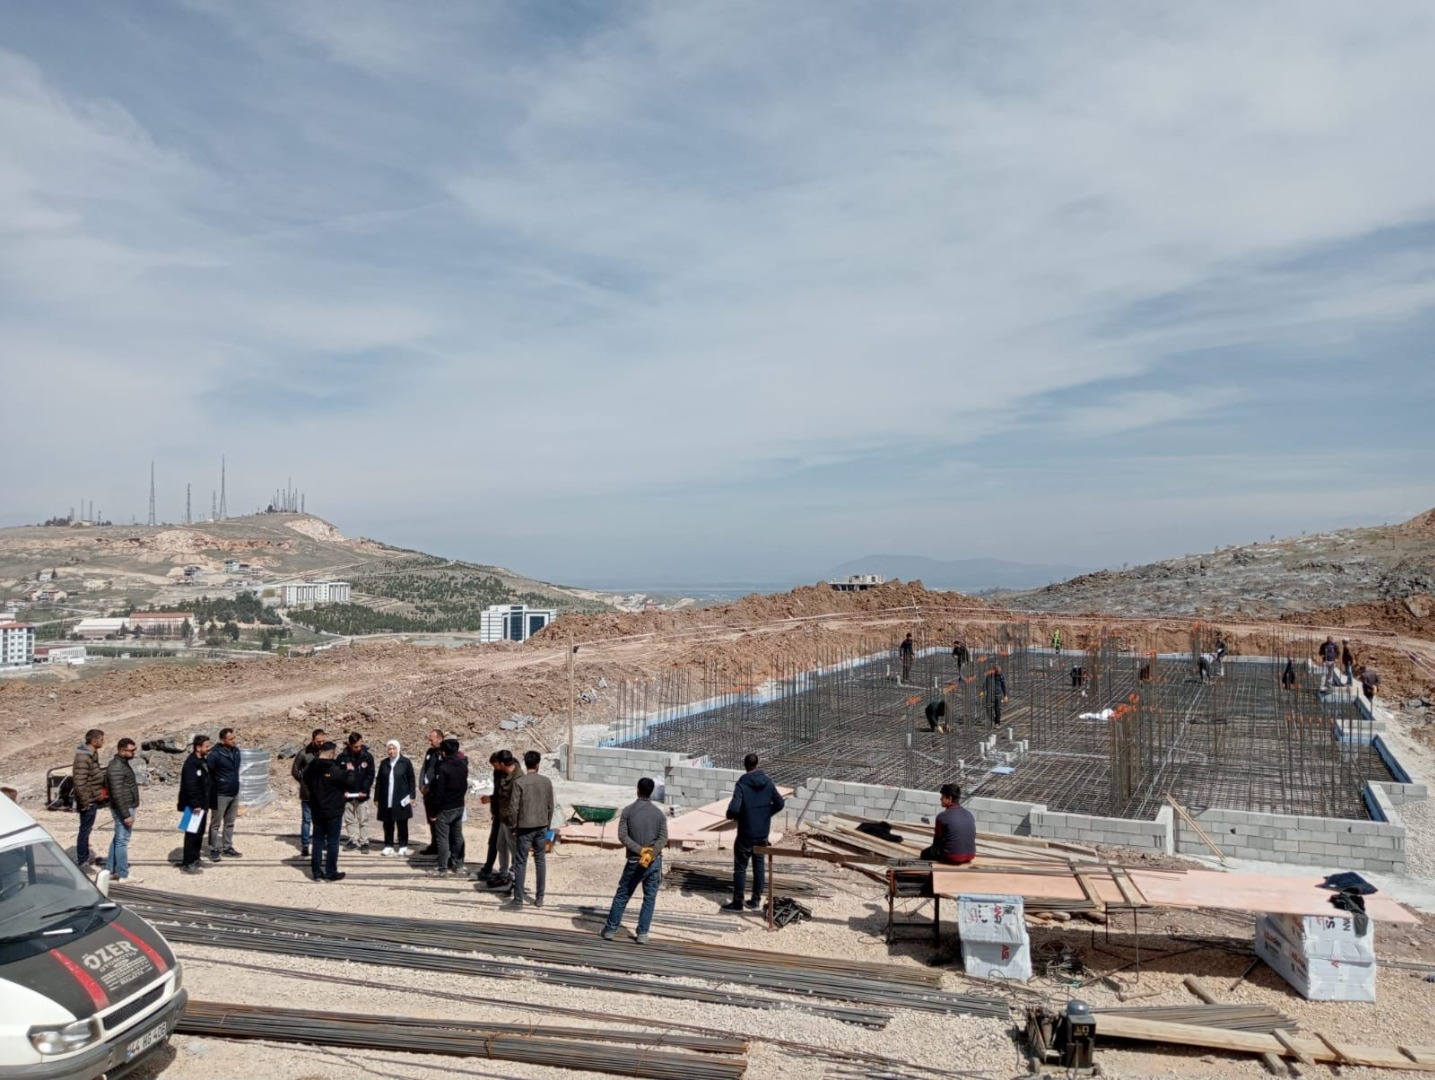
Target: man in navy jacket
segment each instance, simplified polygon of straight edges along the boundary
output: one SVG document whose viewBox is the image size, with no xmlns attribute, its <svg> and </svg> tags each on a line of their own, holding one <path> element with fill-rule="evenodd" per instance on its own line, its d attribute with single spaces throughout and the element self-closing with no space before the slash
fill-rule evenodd
<svg viewBox="0 0 1435 1080">
<path fill-rule="evenodd" d="M 753 860 L 754 848 L 768 844 L 772 816 L 784 809 L 785 801 L 770 778 L 758 766 L 759 756 L 750 752 L 744 759 L 745 775 L 736 782 L 734 793 L 726 812 L 726 817 L 737 822 L 737 837 L 734 848 L 734 864 L 733 901 L 722 906 L 724 911 L 743 911 L 748 862 Z M 765 863 L 759 856 L 754 862 L 754 889 L 746 907 L 758 908 L 765 885 Z"/>
<path fill-rule="evenodd" d="M 234 847 L 233 840 L 240 788 L 241 753 L 237 745 L 237 736 L 235 730 L 227 727 L 220 730 L 218 744 L 212 748 L 207 759 L 212 785 L 208 840 L 209 856 L 212 861 L 219 862 L 222 856 L 237 857 L 241 855 Z"/>
</svg>

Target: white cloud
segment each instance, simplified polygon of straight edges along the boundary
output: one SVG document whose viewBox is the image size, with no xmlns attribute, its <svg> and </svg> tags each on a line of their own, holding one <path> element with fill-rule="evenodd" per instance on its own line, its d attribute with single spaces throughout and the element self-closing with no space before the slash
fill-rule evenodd
<svg viewBox="0 0 1435 1080">
<path fill-rule="evenodd" d="M 593 546 L 623 558 L 619 537 L 651 492 L 673 492 L 670 510 L 719 535 L 742 507 L 762 505 L 773 485 L 800 485 L 806 521 L 831 521 L 833 542 L 862 541 L 850 500 L 915 517 L 970 473 L 941 463 L 1007 461 L 1011 434 L 1079 460 L 1082 442 L 1116 431 L 1223 433 L 1232 410 L 1255 416 L 1281 399 L 1275 355 L 1428 314 L 1435 299 L 1435 246 L 1343 262 L 1332 250 L 1378 252 L 1382 236 L 1435 218 L 1435 142 L 1414 137 L 1435 105 L 1435 12 L 1424 4 L 1388 5 L 1378 22 L 1344 5 L 1011 10 L 813 7 L 655 5 L 557 14 L 372 2 L 230 5 L 184 0 L 204 82 L 198 83 L 128 50 L 0 53 L 0 364 L 39 354 L 67 373 L 112 369 L 71 389 L 77 415 L 122 415 L 139 427 L 179 415 L 210 446 L 242 444 L 259 494 L 292 465 L 293 412 L 272 405 L 287 395 L 315 409 L 302 423 L 315 506 L 360 521 L 375 500 L 439 527 L 437 501 L 468 500 L 477 539 L 494 515 L 547 500 L 606 498 L 586 525 Z M 74 470 L 87 483 L 119 485 L 153 449 L 121 448 L 104 429 L 76 436 Z M 1240 346 L 1252 359 L 1239 381 L 1190 387 L 1191 353 Z M 1368 371 L 1431 386 L 1429 369 L 1373 355 Z M 1391 453 L 1428 439 L 1393 419 L 1376 436 Z M 48 485 L 26 479 L 13 505 L 42 510 Z M 580 542 L 563 523 L 538 519 L 553 549 Z M 889 481 L 871 463 L 927 454 Z M 1018 527 L 1001 525 L 991 546 L 1023 543 Z M 997 486 L 988 497 L 1015 510 L 1020 493 Z M 46 425 L 21 415 L 14 431 L 39 437 Z M 850 476 L 848 501 L 820 482 Z M 375 452 L 401 444 L 422 461 Z"/>
</svg>

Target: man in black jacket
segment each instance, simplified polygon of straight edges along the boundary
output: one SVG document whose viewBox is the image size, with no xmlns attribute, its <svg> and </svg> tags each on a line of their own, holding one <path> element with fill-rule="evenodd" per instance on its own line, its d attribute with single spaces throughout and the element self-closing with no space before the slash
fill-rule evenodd
<svg viewBox="0 0 1435 1080">
<path fill-rule="evenodd" d="M 365 746 L 362 734 L 353 731 L 348 737 L 346 749 L 335 759 L 348 775 L 347 801 L 343 817 L 343 829 L 345 844 L 351 849 L 357 848 L 360 853 L 367 854 L 369 850 L 367 831 L 369 815 L 369 802 L 376 774 L 375 760 Z"/>
<path fill-rule="evenodd" d="M 440 746 L 443 739 L 443 732 L 436 727 L 427 732 L 428 745 L 421 763 L 419 773 L 419 790 L 431 836 L 430 843 L 420 851 L 421 855 L 436 854 L 437 830 L 435 822 L 436 812 L 433 807 L 433 801 L 430 793 L 441 757 Z"/>
<path fill-rule="evenodd" d="M 318 757 L 319 748 L 326 740 L 326 732 L 320 727 L 312 732 L 310 742 L 295 756 L 291 769 L 291 776 L 298 784 L 301 803 L 301 857 L 310 857 L 312 814 L 310 804 L 310 794 L 305 777 L 309 764 Z"/>
<path fill-rule="evenodd" d="M 1007 695 L 1007 684 L 1000 665 L 996 664 L 987 673 L 984 680 L 983 693 L 986 699 L 986 707 L 993 726 L 999 726 L 1001 722 L 1003 705 Z"/>
<path fill-rule="evenodd" d="M 726 812 L 726 818 L 737 821 L 737 838 L 734 845 L 733 901 L 722 906 L 725 911 L 743 911 L 748 862 L 754 861 L 754 889 L 746 907 L 758 908 L 765 886 L 765 865 L 762 857 L 754 858 L 754 848 L 768 844 L 772 816 L 784 809 L 785 801 L 770 778 L 758 768 L 759 756 L 750 752 L 744 759 L 745 775 L 736 782 L 734 793 Z"/>
<path fill-rule="evenodd" d="M 210 749 L 210 740 L 207 735 L 194 735 L 191 754 L 187 758 L 182 768 L 177 803 L 179 812 L 190 811 L 190 827 L 186 828 L 183 841 L 182 871 L 187 874 L 201 874 L 200 860 L 205 828 L 212 800 L 212 782 L 206 759 Z"/>
<path fill-rule="evenodd" d="M 240 780 L 241 755 L 237 743 L 237 732 L 227 727 L 220 730 L 218 745 L 213 748 L 207 758 L 213 789 L 208 842 L 210 861 L 219 862 L 222 856 L 241 857 L 233 845 L 234 827 L 237 815 Z"/>
<path fill-rule="evenodd" d="M 468 784 L 468 761 L 459 754 L 460 747 L 457 739 L 445 738 L 440 745 L 441 756 L 430 792 L 436 812 L 435 825 L 438 865 L 435 873 L 445 877 L 449 871 L 462 871 L 461 852 L 463 844 L 462 819 Z"/>
<path fill-rule="evenodd" d="M 110 804 L 114 825 L 114 833 L 107 862 L 112 882 L 138 884 L 141 880 L 130 873 L 128 850 L 140 797 L 138 781 L 131 764 L 136 751 L 135 739 L 121 738 L 117 744 L 115 754 L 107 766 L 105 774 L 106 785 L 110 793 Z"/>
<path fill-rule="evenodd" d="M 305 769 L 305 782 L 310 792 L 310 805 L 314 829 L 314 839 L 311 857 L 311 872 L 314 881 L 339 881 L 346 876 L 337 870 L 341 828 L 346 812 L 347 795 L 349 791 L 349 770 L 335 760 L 336 745 L 330 740 L 320 744 L 318 755 Z"/>
</svg>

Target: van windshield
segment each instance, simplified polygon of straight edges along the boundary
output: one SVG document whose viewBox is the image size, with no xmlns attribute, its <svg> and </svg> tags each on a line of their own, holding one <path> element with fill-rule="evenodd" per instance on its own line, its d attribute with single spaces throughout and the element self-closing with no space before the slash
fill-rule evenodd
<svg viewBox="0 0 1435 1080">
<path fill-rule="evenodd" d="M 0 941 L 15 940 L 68 927 L 78 913 L 93 909 L 105 899 L 54 840 L 46 839 L 0 851 Z"/>
</svg>

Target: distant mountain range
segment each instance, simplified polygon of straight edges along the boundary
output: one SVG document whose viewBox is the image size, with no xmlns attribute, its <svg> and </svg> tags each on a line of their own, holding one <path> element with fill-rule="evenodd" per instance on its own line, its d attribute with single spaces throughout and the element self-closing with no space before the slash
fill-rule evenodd
<svg viewBox="0 0 1435 1080">
<path fill-rule="evenodd" d="M 943 560 L 923 556 L 878 554 L 849 561 L 827 570 L 820 577 L 829 581 L 853 574 L 879 574 L 888 579 L 899 578 L 904 581 L 921 580 L 927 588 L 970 593 L 995 589 L 1031 589 L 1089 572 L 1091 568 L 1056 564 L 1030 564 L 990 558 Z"/>
</svg>

